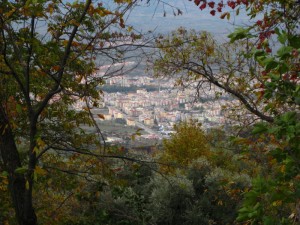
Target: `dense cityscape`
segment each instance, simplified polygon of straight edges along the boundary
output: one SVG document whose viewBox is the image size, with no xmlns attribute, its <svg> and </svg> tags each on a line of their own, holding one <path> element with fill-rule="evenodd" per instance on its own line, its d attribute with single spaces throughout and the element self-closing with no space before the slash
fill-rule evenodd
<svg viewBox="0 0 300 225">
<path fill-rule="evenodd" d="M 171 133 L 173 133 L 173 126 L 180 121 L 186 121 L 193 119 L 200 122 L 205 130 L 216 125 L 220 126 L 225 125 L 226 121 L 223 111 L 223 107 L 227 104 L 234 104 L 238 100 L 234 100 L 220 90 L 215 88 L 207 88 L 200 96 L 196 96 L 195 89 L 193 86 L 186 88 L 178 87 L 174 86 L 174 79 L 158 79 L 145 74 L 137 75 L 124 75 L 112 77 L 106 80 L 103 90 L 114 90 L 109 93 L 104 91 L 103 98 L 99 105 L 101 107 L 92 109 L 96 120 L 100 127 L 106 123 L 114 124 L 117 123 L 121 124 L 123 128 L 130 127 L 144 131 L 136 137 L 136 141 L 141 141 L 142 139 L 155 140 L 160 140 L 164 138 L 169 138 Z M 133 135 L 134 129 L 124 134 L 120 134 L 120 125 L 114 131 L 103 129 L 107 142 L 123 143 Z M 79 110 L 86 105 L 84 102 L 79 101 L 73 106 Z M 222 97 L 216 98 L 216 93 L 222 93 Z M 117 91 L 126 88 L 126 91 Z M 96 116 L 100 113 L 103 117 Z"/>
</svg>

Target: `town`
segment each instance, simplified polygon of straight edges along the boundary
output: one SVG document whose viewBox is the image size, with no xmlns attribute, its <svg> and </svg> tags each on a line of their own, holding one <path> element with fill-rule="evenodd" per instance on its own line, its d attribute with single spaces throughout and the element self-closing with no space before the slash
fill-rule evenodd
<svg viewBox="0 0 300 225">
<path fill-rule="evenodd" d="M 173 132 L 173 127 L 177 122 L 193 119 L 199 121 L 205 130 L 217 125 L 225 125 L 226 121 L 223 110 L 225 105 L 236 103 L 238 101 L 231 98 L 220 90 L 212 87 L 207 87 L 200 96 L 196 96 L 195 89 L 193 86 L 186 88 L 178 87 L 174 86 L 174 80 L 170 79 L 157 79 L 148 75 L 130 75 L 115 76 L 107 79 L 105 85 L 99 89 L 104 89 L 103 99 L 100 103 L 101 107 L 92 109 L 95 118 L 105 137 L 107 143 L 132 143 L 154 143 L 159 142 L 164 138 L 169 138 Z M 78 103 L 73 106 L 78 109 L 85 103 Z M 216 93 L 219 93 L 219 98 L 216 97 Z M 104 90 L 110 90 L 109 93 Z M 101 117 L 97 116 L 101 113 Z M 131 140 L 134 136 L 134 141 Z"/>
</svg>

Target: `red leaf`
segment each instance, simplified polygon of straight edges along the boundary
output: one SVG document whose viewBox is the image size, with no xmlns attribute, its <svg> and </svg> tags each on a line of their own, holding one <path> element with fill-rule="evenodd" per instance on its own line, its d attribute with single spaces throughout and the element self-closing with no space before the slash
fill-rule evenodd
<svg viewBox="0 0 300 225">
<path fill-rule="evenodd" d="M 209 2 L 208 4 L 210 8 L 214 8 L 215 4 L 215 2 Z"/>
<path fill-rule="evenodd" d="M 290 78 L 289 74 L 286 73 L 282 75 L 282 79 L 285 80 L 289 80 Z"/>
<path fill-rule="evenodd" d="M 202 10 L 206 8 L 206 3 L 203 3 L 200 7 L 199 6 L 200 10 Z"/>
<path fill-rule="evenodd" d="M 268 47 L 266 47 L 266 51 L 267 53 L 271 53 L 273 51 Z"/>
<path fill-rule="evenodd" d="M 210 13 L 212 16 L 215 16 L 216 11 L 215 10 L 211 10 Z"/>
<path fill-rule="evenodd" d="M 236 3 L 232 1 L 228 1 L 228 3 L 227 3 L 229 7 L 231 7 L 233 10 L 236 6 Z"/>
<path fill-rule="evenodd" d="M 292 52 L 292 54 L 295 58 L 299 56 L 299 53 L 297 49 L 293 49 Z"/>
<path fill-rule="evenodd" d="M 263 21 L 259 20 L 255 23 L 259 26 L 263 25 L 262 24 L 262 22 Z"/>
<path fill-rule="evenodd" d="M 198 6 L 200 4 L 201 0 L 194 0 L 194 3 Z"/>
<path fill-rule="evenodd" d="M 247 7 L 248 5 L 248 0 L 242 0 L 242 3 L 246 5 Z"/>
<path fill-rule="evenodd" d="M 296 72 L 292 74 L 290 78 L 291 81 L 296 81 L 298 77 L 297 72 Z"/>
<path fill-rule="evenodd" d="M 105 118 L 103 114 L 97 114 L 98 117 L 104 120 L 105 120 Z"/>
<path fill-rule="evenodd" d="M 52 69 L 56 71 L 59 71 L 60 70 L 60 66 L 56 65 L 57 66 L 53 66 Z"/>
<path fill-rule="evenodd" d="M 257 47 L 257 49 L 261 49 L 262 48 L 261 44 L 258 44 Z"/>
</svg>

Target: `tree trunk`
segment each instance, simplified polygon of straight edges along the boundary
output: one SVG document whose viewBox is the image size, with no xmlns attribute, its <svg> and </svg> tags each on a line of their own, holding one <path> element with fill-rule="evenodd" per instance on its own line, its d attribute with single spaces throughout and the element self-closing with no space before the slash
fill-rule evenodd
<svg viewBox="0 0 300 225">
<path fill-rule="evenodd" d="M 26 180 L 23 174 L 18 174 L 14 171 L 21 166 L 21 163 L 18 151 L 15 142 L 13 134 L 6 115 L 4 108 L 0 105 L 0 151 L 3 163 L 4 163 L 4 168 L 8 173 L 9 189 L 11 196 L 16 215 L 19 225 L 37 225 L 37 219 L 32 203 L 31 190 L 26 190 Z"/>
</svg>

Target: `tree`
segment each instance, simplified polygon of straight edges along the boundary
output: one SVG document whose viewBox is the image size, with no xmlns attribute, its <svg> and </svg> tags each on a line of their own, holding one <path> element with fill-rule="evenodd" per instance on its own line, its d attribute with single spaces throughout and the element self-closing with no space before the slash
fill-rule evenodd
<svg viewBox="0 0 300 225">
<path fill-rule="evenodd" d="M 247 50 L 254 46 L 249 41 L 236 43 L 218 43 L 211 34 L 204 32 L 188 31 L 183 28 L 180 28 L 168 37 L 157 39 L 157 47 L 161 49 L 161 55 L 154 61 L 154 70 L 156 76 L 172 76 L 176 81 L 176 85 L 183 86 L 193 85 L 198 90 L 206 87 L 206 83 L 216 86 L 219 92 L 225 91 L 238 99 L 245 107 L 250 112 L 257 117 L 266 121 L 272 122 L 273 118 L 270 114 L 263 111 L 264 102 L 261 101 L 260 91 L 263 83 L 259 78 L 259 74 L 262 69 L 251 59 L 246 58 Z"/>
<path fill-rule="evenodd" d="M 124 163 L 116 162 L 118 172 L 113 175 L 117 177 L 104 185 L 98 184 L 90 185 L 86 195 L 82 196 L 79 201 L 84 212 L 75 224 L 152 224 L 160 225 L 171 224 L 173 225 L 180 224 L 234 224 L 238 208 L 242 198 L 242 193 L 250 186 L 250 179 L 248 175 L 243 172 L 233 169 L 228 169 L 225 159 L 217 166 L 211 161 L 203 157 L 191 159 L 190 164 L 182 169 L 178 168 L 175 173 L 163 174 L 155 172 L 160 165 L 147 163 L 142 164 L 132 163 Z M 239 169 L 239 157 L 236 156 L 231 158 L 231 163 Z M 97 194 L 101 188 L 101 194 Z"/>
<path fill-rule="evenodd" d="M 37 176 L 42 176 L 44 170 L 43 157 L 48 154 L 61 154 L 66 153 L 66 160 L 76 153 L 95 155 L 89 151 L 101 142 L 101 137 L 88 133 L 79 126 L 84 124 L 92 126 L 93 120 L 88 106 L 92 105 L 96 106 L 101 93 L 97 91 L 96 86 L 103 84 L 103 76 L 93 76 L 99 66 L 123 62 L 122 57 L 126 45 L 117 46 L 116 41 L 130 41 L 137 38 L 137 35 L 125 30 L 123 15 L 134 6 L 136 1 L 126 0 L 114 0 L 108 8 L 103 4 L 92 0 L 68 2 L 54 0 L 32 1 L 11 1 L 5 0 L 0 2 L 0 52 L 0 134 L 1 170 L 7 175 L 10 194 L 18 223 L 23 225 L 36 224 L 37 220 L 33 204 L 33 197 L 34 183 Z M 123 69 L 124 63 L 117 67 L 111 66 L 106 72 L 105 76 L 118 73 Z M 75 110 L 72 105 L 81 100 L 86 106 L 85 110 Z M 104 155 L 105 148 L 99 152 Z M 118 31 L 123 28 L 123 33 Z"/>
<path fill-rule="evenodd" d="M 194 120 L 182 122 L 174 126 L 175 132 L 176 133 L 172 134 L 170 139 L 165 139 L 163 142 L 163 152 L 159 156 L 159 161 L 166 165 L 161 166 L 161 170 L 168 172 L 173 172 L 178 168 L 184 168 L 188 166 L 193 160 L 202 156 L 205 157 L 210 157 L 211 153 L 206 137 L 200 123 Z"/>
<path fill-rule="evenodd" d="M 158 45 L 161 49 L 161 58 L 155 62 L 157 75 L 176 75 L 179 84 L 184 84 L 191 81 L 196 81 L 200 87 L 203 82 L 207 82 L 220 88 L 238 98 L 243 104 L 245 108 L 264 122 L 257 123 L 252 133 L 258 138 L 265 151 L 260 153 L 269 159 L 269 163 L 260 165 L 265 167 L 271 165 L 270 174 L 262 174 L 253 181 L 252 189 L 245 195 L 244 204 L 240 210 L 238 220 L 259 224 L 295 224 L 300 220 L 299 191 L 299 155 L 300 151 L 299 140 L 299 99 L 300 95 L 299 80 L 299 57 L 300 49 L 299 18 L 300 6 L 299 1 L 290 0 L 286 1 L 274 0 L 268 1 L 246 0 L 239 0 L 227 1 L 227 5 L 222 1 L 211 1 L 197 0 L 193 1 L 202 10 L 208 7 L 212 16 L 220 12 L 220 17 L 229 19 L 231 14 L 227 9 L 232 8 L 238 15 L 240 10 L 244 8 L 253 22 L 251 25 L 238 28 L 229 36 L 230 40 L 229 45 L 233 44 L 237 46 L 231 49 L 224 45 L 218 46 L 212 38 L 205 33 L 188 32 L 182 29 L 166 38 L 162 38 L 157 41 Z M 274 43 L 271 37 L 276 38 Z"/>
</svg>

